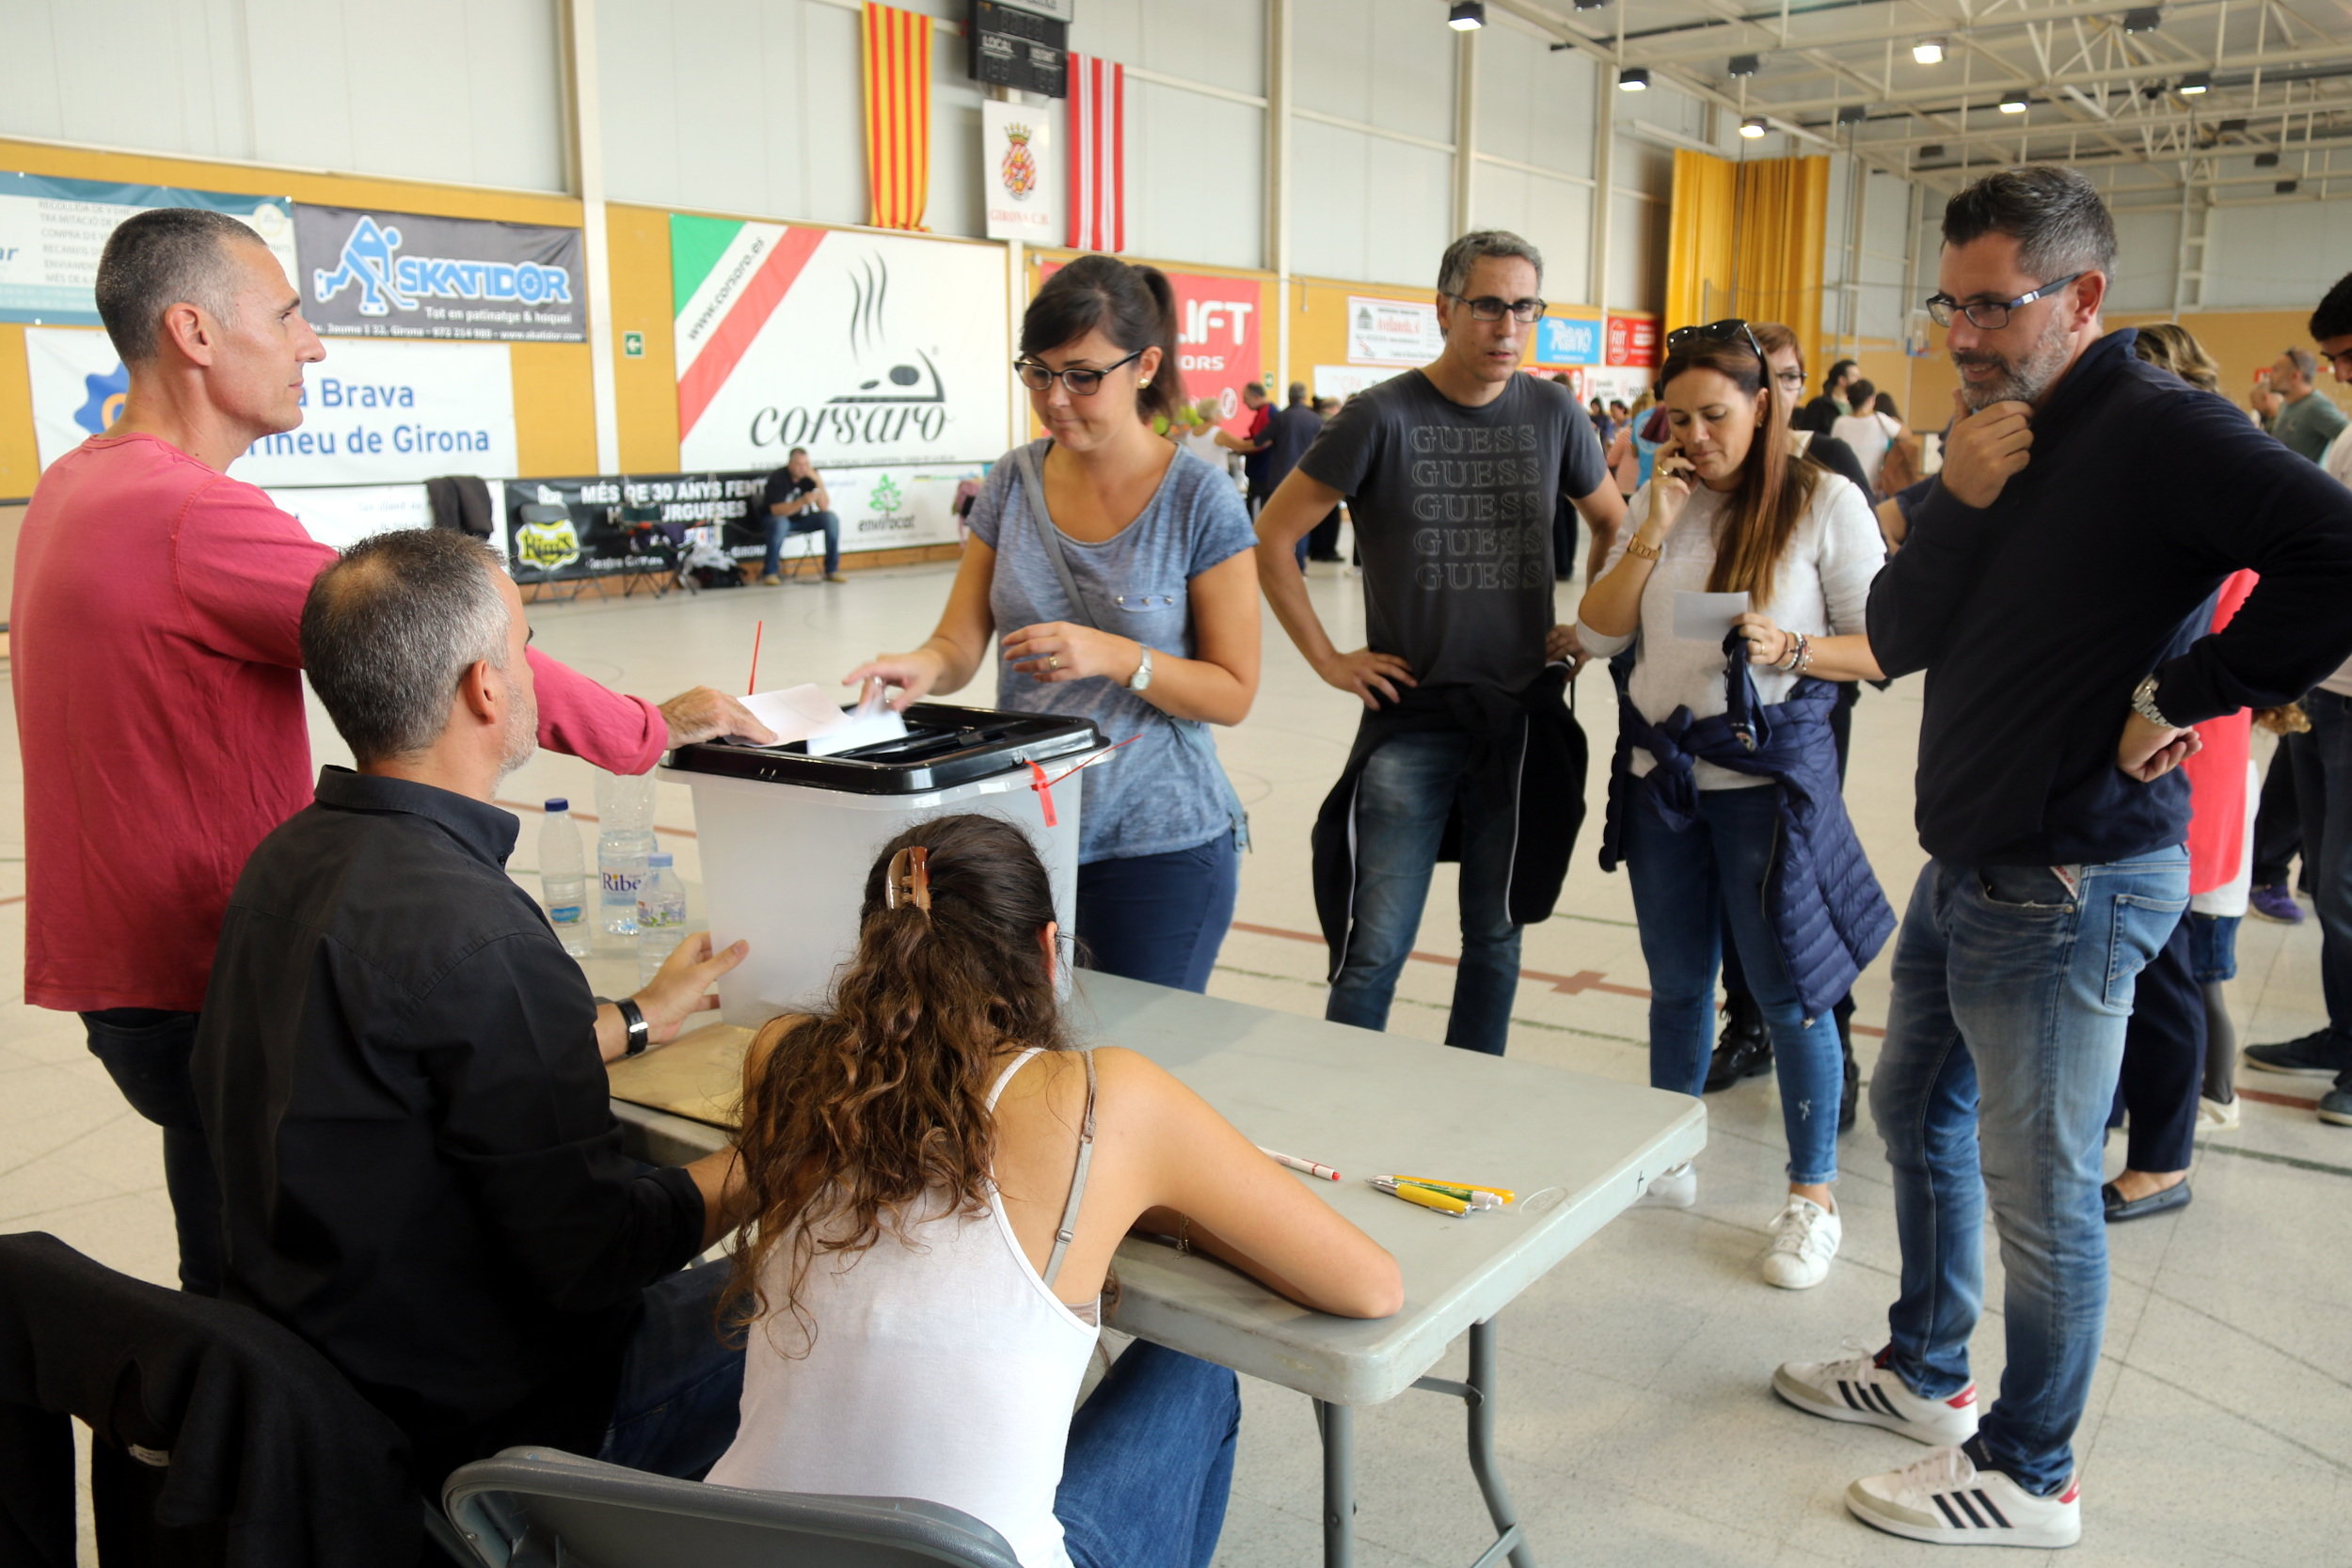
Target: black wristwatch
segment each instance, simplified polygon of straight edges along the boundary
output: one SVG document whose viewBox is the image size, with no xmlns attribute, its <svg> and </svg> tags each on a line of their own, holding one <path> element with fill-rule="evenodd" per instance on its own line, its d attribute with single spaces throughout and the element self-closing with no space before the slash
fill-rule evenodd
<svg viewBox="0 0 2352 1568">
<path fill-rule="evenodd" d="M 627 1032 L 624 1058 L 635 1057 L 644 1053 L 650 1045 L 650 1027 L 640 1007 L 633 998 L 612 999 L 596 996 L 595 1001 L 599 1005 L 613 1005 L 619 1012 Z"/>
</svg>

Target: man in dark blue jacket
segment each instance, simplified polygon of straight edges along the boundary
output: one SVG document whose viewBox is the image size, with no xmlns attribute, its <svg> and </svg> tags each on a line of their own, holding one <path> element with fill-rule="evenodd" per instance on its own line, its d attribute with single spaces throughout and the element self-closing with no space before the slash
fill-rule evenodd
<svg viewBox="0 0 2352 1568">
<path fill-rule="evenodd" d="M 1868 601 L 1869 643 L 1889 676 L 1927 670 L 1916 786 L 1919 836 L 1932 858 L 1916 885 L 1896 950 L 1888 1035 L 1871 1087 L 1872 1109 L 1890 1153 L 1903 1267 L 1887 1345 L 1875 1355 L 1779 1368 L 1775 1391 L 1815 1415 L 1889 1428 L 1938 1448 L 1914 1466 L 1851 1485 L 1849 1510 L 1889 1532 L 1932 1542 L 2063 1547 L 2081 1533 L 2071 1446 L 2097 1362 L 2107 1294 L 2100 1156 L 2137 976 L 2186 907 L 2188 786 L 2174 768 L 2198 744 L 2189 724 L 2296 698 L 2352 654 L 2352 494 L 2254 429 L 2234 408 L 2135 358 L 2129 330 L 2105 337 L 2099 317 L 2116 250 L 2112 225 L 2090 182 L 2061 167 L 2029 166 L 1994 174 L 1953 198 L 1944 217 L 1938 293 L 1928 302 L 1962 375 L 1945 467 Z M 1988 1196 L 2004 1251 L 2008 1356 L 1998 1398 L 1979 1420 L 1966 1352 L 1982 1306 L 1982 1215 Z M 2210 635 L 2210 600 L 2226 575 L 2248 566 L 2262 582 L 2226 631 Z"/>
</svg>

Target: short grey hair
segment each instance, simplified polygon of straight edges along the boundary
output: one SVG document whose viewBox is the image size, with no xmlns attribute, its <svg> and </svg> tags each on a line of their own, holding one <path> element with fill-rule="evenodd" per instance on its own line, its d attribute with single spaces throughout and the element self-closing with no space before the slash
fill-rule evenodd
<svg viewBox="0 0 2352 1568">
<path fill-rule="evenodd" d="M 110 340 L 127 366 L 153 360 L 160 347 L 162 315 L 175 304 L 194 304 L 224 323 L 232 317 L 236 302 L 230 243 L 262 244 L 256 230 L 230 215 L 203 208 L 156 208 L 138 213 L 116 228 L 102 249 L 94 288 L 98 310 Z"/>
<path fill-rule="evenodd" d="M 2025 165 L 1998 171 L 1964 188 L 1947 204 L 1942 226 L 1943 242 L 1949 246 L 1964 245 L 1991 232 L 2008 235 L 2018 243 L 2018 267 L 2042 282 L 2088 271 L 2113 272 L 2118 245 L 2111 218 L 2094 184 L 2080 173 L 2054 165 Z"/>
<path fill-rule="evenodd" d="M 452 699 L 465 672 L 479 661 L 503 670 L 508 662 L 509 612 L 493 577 L 503 565 L 490 546 L 456 531 L 419 528 L 378 533 L 353 546 L 313 580 L 300 621 L 300 646 L 307 673 L 327 713 L 361 766 L 420 753 L 436 743 L 447 725 Z"/>
<path fill-rule="evenodd" d="M 2293 364 L 2297 374 L 2303 380 L 2315 382 L 2318 371 L 2318 358 L 2309 350 L 2296 346 L 2290 346 L 2283 351 L 2283 356 Z"/>
<path fill-rule="evenodd" d="M 1437 284 L 1438 293 L 1459 298 L 1468 285 L 1470 270 L 1477 261 L 1489 258 L 1522 259 L 1530 262 L 1535 270 L 1540 287 L 1544 265 L 1540 253 L 1533 244 L 1509 231 L 1491 230 L 1466 233 L 1448 245 L 1442 257 Z"/>
</svg>

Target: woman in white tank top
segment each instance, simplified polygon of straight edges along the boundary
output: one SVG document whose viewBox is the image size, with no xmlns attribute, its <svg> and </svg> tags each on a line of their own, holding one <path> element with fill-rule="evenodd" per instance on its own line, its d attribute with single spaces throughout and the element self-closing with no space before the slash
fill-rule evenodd
<svg viewBox="0 0 2352 1568">
<path fill-rule="evenodd" d="M 1073 1418 L 1114 1247 L 1136 1227 L 1227 1260 L 1310 1307 L 1353 1317 L 1387 1316 L 1402 1304 L 1395 1261 L 1166 1072 L 1128 1050 L 1071 1050 L 1056 1001 L 1058 938 L 1046 874 L 1025 834 L 1001 819 L 964 815 L 920 823 L 885 846 L 867 879 L 858 952 L 840 974 L 829 1011 L 771 1022 L 747 1058 L 739 1159 L 756 1225 L 741 1234 L 725 1308 L 748 1334 L 741 1424 L 710 1483 L 805 1492 L 923 1498 L 959 1508 L 996 1528 L 1026 1568 L 1205 1568 L 1213 1556 L 1230 1483 L 1240 1403 L 1232 1372 L 1148 1343 L 1133 1345 Z"/>
</svg>

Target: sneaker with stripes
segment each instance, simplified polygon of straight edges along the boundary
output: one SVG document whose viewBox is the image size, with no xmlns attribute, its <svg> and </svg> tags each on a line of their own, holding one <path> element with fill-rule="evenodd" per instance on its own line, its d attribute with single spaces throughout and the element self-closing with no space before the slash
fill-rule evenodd
<svg viewBox="0 0 2352 1568">
<path fill-rule="evenodd" d="M 1784 1363 L 1772 1376 L 1773 1392 L 1798 1408 L 1828 1419 L 1882 1427 L 1930 1446 L 1956 1445 L 1976 1434 L 1979 1417 L 1976 1386 L 1972 1385 L 1947 1399 L 1925 1399 L 1912 1392 L 1884 1363 L 1885 1351 L 1834 1361 Z"/>
<path fill-rule="evenodd" d="M 1856 1518 L 1879 1529 L 1913 1540 L 1943 1544 L 2059 1548 L 2075 1544 L 2081 1537 L 2079 1482 L 2072 1477 L 2057 1495 L 2042 1497 L 2025 1490 L 2000 1471 L 1980 1468 L 1961 1447 L 1945 1447 L 1900 1470 L 1855 1481 L 1848 1490 L 1845 1502 Z"/>
</svg>

